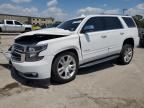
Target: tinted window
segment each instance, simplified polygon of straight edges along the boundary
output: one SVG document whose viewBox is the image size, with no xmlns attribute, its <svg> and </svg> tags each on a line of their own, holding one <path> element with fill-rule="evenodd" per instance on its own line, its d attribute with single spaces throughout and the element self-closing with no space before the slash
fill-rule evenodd
<svg viewBox="0 0 144 108">
<path fill-rule="evenodd" d="M 22 25 L 22 24 L 16 21 L 15 20 L 15 24 L 18 25 Z"/>
<path fill-rule="evenodd" d="M 7 24 L 13 25 L 13 21 L 6 21 Z"/>
<path fill-rule="evenodd" d="M 63 23 L 58 26 L 58 28 L 65 29 L 63 30 L 75 31 L 84 18 L 77 18 L 79 19 L 70 20 Z"/>
<path fill-rule="evenodd" d="M 137 27 L 136 26 L 134 22 L 132 19 L 132 18 L 127 17 L 123 17 L 123 19 L 129 28 L 133 27 Z"/>
<path fill-rule="evenodd" d="M 4 21 L 0 21 L 0 24 L 4 24 Z"/>
<path fill-rule="evenodd" d="M 81 33 L 82 32 L 85 32 L 83 31 L 87 32 L 91 32 L 104 30 L 104 25 L 101 17 L 92 17 L 94 18 L 90 18 L 86 23 L 82 29 Z"/>
<path fill-rule="evenodd" d="M 117 17 L 103 17 L 105 24 L 105 30 L 119 29 L 123 28 L 123 27 L 120 21 Z"/>
</svg>

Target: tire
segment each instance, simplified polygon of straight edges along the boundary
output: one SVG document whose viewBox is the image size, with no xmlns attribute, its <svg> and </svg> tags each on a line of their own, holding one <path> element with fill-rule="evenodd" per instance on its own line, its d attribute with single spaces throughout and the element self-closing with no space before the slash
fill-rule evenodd
<svg viewBox="0 0 144 108">
<path fill-rule="evenodd" d="M 2 32 L 2 29 L 0 27 L 0 32 Z"/>
<path fill-rule="evenodd" d="M 125 44 L 122 49 L 120 56 L 118 60 L 120 64 L 125 65 L 129 64 L 131 61 L 132 60 L 134 51 L 133 50 L 133 46 L 129 44 Z"/>
<path fill-rule="evenodd" d="M 59 54 L 54 60 L 52 66 L 52 72 L 51 77 L 52 81 L 63 84 L 64 83 L 70 82 L 71 81 L 75 79 L 78 69 L 78 59 L 76 55 L 74 53 L 70 52 L 66 52 Z M 69 62 L 68 60 L 69 57 Z M 71 64 L 71 68 L 70 66 Z"/>
<path fill-rule="evenodd" d="M 139 45 L 140 47 L 144 47 L 144 40 L 141 39 L 139 43 Z"/>
</svg>

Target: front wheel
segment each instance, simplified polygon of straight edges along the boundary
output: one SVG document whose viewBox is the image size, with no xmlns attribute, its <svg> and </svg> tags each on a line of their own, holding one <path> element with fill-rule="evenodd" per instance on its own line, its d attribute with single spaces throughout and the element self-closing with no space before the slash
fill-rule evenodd
<svg viewBox="0 0 144 108">
<path fill-rule="evenodd" d="M 133 57 L 133 46 L 129 44 L 125 44 L 122 49 L 119 59 L 119 60 L 121 64 L 126 65 L 130 63 Z"/>
<path fill-rule="evenodd" d="M 74 53 L 70 52 L 66 52 L 64 53 L 63 53 L 57 56 L 54 61 L 52 67 L 52 80 L 59 83 L 66 83 L 75 79 L 77 71 L 78 71 L 78 59 L 76 55 Z"/>
</svg>

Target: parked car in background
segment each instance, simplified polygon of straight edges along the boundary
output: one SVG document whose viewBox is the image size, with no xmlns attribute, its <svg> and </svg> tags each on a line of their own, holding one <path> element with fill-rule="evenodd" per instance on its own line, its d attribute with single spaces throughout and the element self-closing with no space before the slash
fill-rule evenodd
<svg viewBox="0 0 144 108">
<path fill-rule="evenodd" d="M 32 25 L 30 25 L 22 24 L 22 23 L 15 20 L 4 20 L 0 22 L 0 32 L 27 32 L 32 30 Z"/>
<path fill-rule="evenodd" d="M 132 17 L 128 16 L 112 15 L 89 15 L 91 16 L 82 17 L 69 20 L 59 25 L 58 27 L 39 30 L 25 33 L 20 35 L 16 38 L 14 43 L 11 49 L 11 59 L 13 72 L 19 76 L 26 79 L 41 80 L 47 80 L 51 79 L 59 83 L 65 83 L 73 80 L 76 76 L 79 67 L 83 68 L 84 67 L 90 66 L 107 61 L 114 59 L 118 59 L 121 64 L 126 65 L 130 63 L 133 57 L 134 49 L 139 43 L 138 30 L 136 25 Z"/>
<path fill-rule="evenodd" d="M 140 47 L 144 47 L 144 28 L 139 28 L 139 31 L 140 43 L 139 42 Z"/>
</svg>

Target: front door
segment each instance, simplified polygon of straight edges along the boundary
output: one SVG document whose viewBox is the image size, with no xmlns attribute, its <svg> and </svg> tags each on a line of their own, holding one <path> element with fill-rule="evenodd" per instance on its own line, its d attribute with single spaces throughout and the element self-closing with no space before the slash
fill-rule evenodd
<svg viewBox="0 0 144 108">
<path fill-rule="evenodd" d="M 83 27 L 80 33 L 79 34 L 81 43 L 82 53 L 84 61 L 85 62 L 91 61 L 97 59 L 102 58 L 107 56 L 108 52 L 108 45 L 107 34 L 104 30 L 104 26 L 103 22 L 100 17 L 92 17 L 94 18 L 90 18 Z"/>
<path fill-rule="evenodd" d="M 14 21 L 15 23 L 15 28 L 17 29 L 14 29 L 18 32 L 20 32 L 24 31 L 24 28 L 20 22 L 16 21 Z"/>
</svg>

